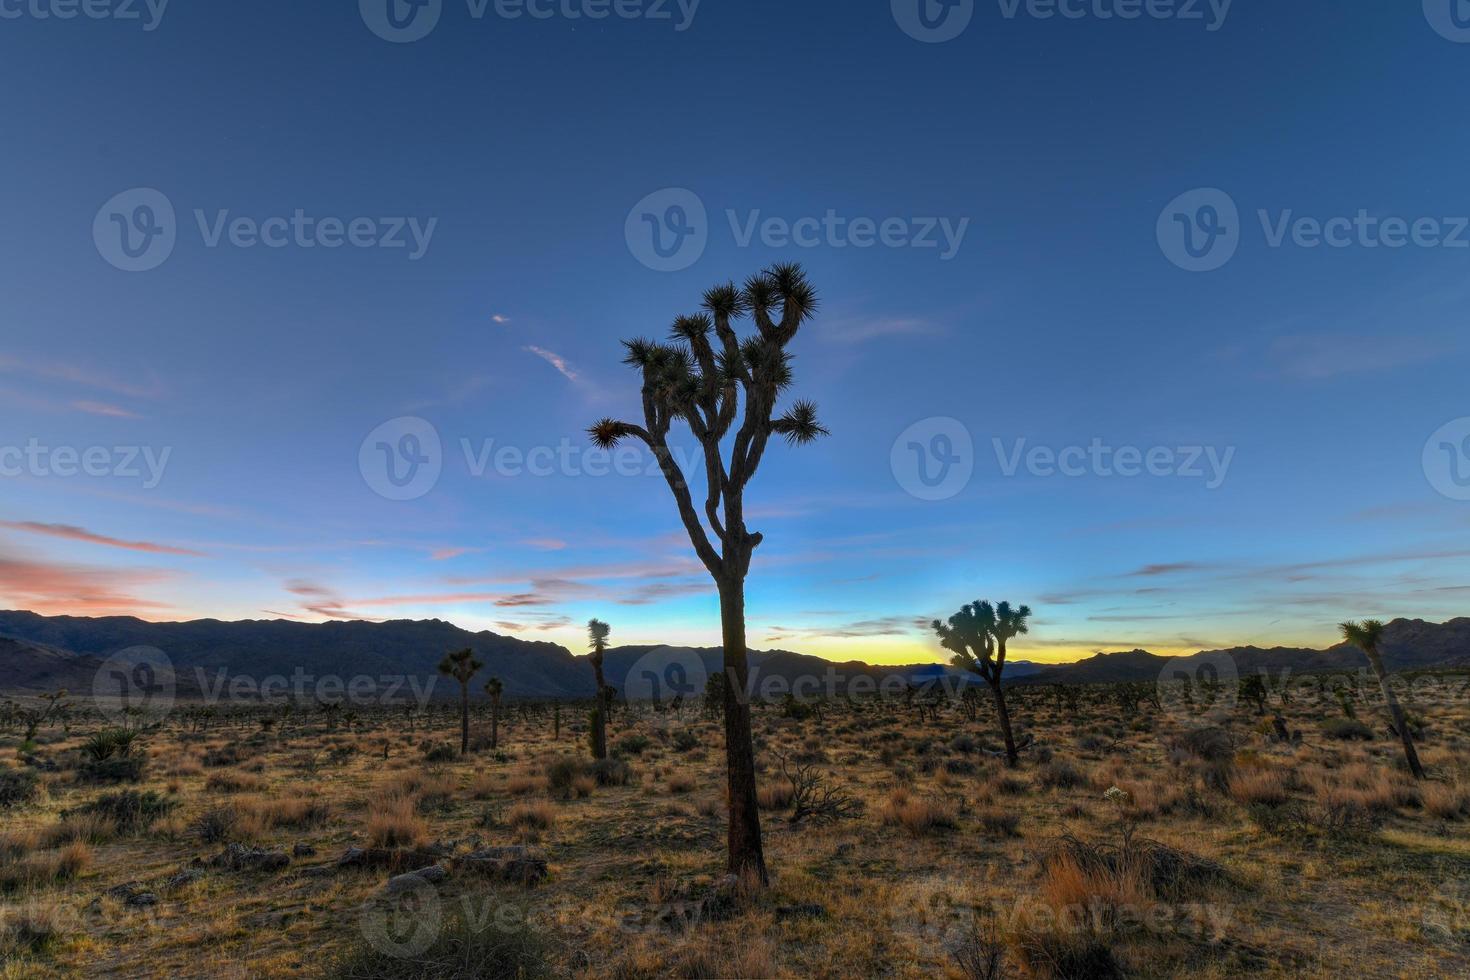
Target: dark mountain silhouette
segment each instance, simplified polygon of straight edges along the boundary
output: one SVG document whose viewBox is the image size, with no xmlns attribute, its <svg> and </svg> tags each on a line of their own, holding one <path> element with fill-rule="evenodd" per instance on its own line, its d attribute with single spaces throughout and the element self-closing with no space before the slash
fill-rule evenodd
<svg viewBox="0 0 1470 980">
<path fill-rule="evenodd" d="M 469 646 L 486 665 L 471 688 L 477 698 L 487 678 L 500 676 L 510 697 L 591 697 L 593 684 L 588 660 L 555 643 L 526 641 L 485 631 L 471 632 L 441 620 L 305 623 L 282 620 L 148 622 L 131 617 L 48 617 L 24 611 L 0 611 L 0 691 L 21 693 L 65 689 L 82 695 L 90 691 L 97 670 L 106 658 L 132 646 L 161 649 L 173 663 L 180 697 L 196 696 L 230 677 L 292 677 L 319 678 L 416 678 L 420 690 L 437 676 L 435 667 L 445 652 Z M 768 677 L 779 695 L 802 677 L 808 693 L 843 692 L 855 677 L 889 685 L 974 682 L 970 676 L 944 664 L 877 666 L 855 661 L 841 663 L 783 650 L 750 652 L 756 688 Z M 1389 623 L 1382 652 L 1390 670 L 1470 665 L 1470 617 L 1440 624 L 1400 619 Z M 1008 662 L 1006 676 L 1013 683 L 1093 683 L 1156 680 L 1170 658 L 1138 650 L 1099 654 L 1072 664 L 1049 666 L 1021 661 Z M 1195 659 L 1228 653 L 1242 674 L 1258 670 L 1307 672 L 1365 667 L 1362 653 L 1344 643 L 1327 649 L 1245 647 L 1197 653 Z M 608 683 L 624 692 L 636 665 L 697 657 L 706 674 L 719 670 L 720 649 L 625 646 L 608 650 L 605 668 Z M 454 684 L 440 680 L 433 690 L 441 698 L 454 694 Z"/>
<path fill-rule="evenodd" d="M 181 695 L 213 690 L 225 679 L 240 676 L 259 682 L 269 677 L 309 678 L 336 677 L 415 677 L 421 690 L 436 675 L 436 666 L 446 652 L 470 646 L 485 665 L 471 686 L 477 698 L 486 679 L 500 676 L 510 697 L 590 697 L 593 692 L 592 671 L 585 655 L 575 655 L 556 643 L 526 641 L 485 631 L 471 632 L 441 620 L 305 623 L 281 620 L 149 622 L 132 617 L 48 617 L 29 612 L 5 611 L 0 612 L 0 637 L 9 637 L 15 646 L 0 648 L 0 691 L 39 691 L 64 686 L 79 693 L 91 690 L 91 678 L 104 659 L 129 647 L 154 647 L 171 660 Z M 837 678 L 839 693 L 847 679 L 862 675 L 878 680 L 891 676 L 917 684 L 938 675 L 962 676 L 955 670 L 936 664 L 879 667 L 856 662 L 836 664 L 824 659 L 785 651 L 750 651 L 756 677 L 779 677 L 787 686 L 800 677 Z M 643 657 L 661 646 L 623 646 L 609 649 L 605 669 L 608 683 L 623 691 L 629 670 Z M 717 647 L 693 651 L 708 672 L 720 669 L 721 653 Z M 437 697 L 455 694 L 454 684 L 442 680 L 433 688 Z M 1022 662 L 1010 667 L 1019 675 L 1029 668 Z M 688 652 L 682 647 L 667 660 Z"/>
<path fill-rule="evenodd" d="M 1441 625 L 1420 620 L 1397 619 L 1387 624 L 1382 650 L 1385 665 L 1391 672 L 1432 667 L 1464 666 L 1470 663 L 1470 618 L 1457 618 Z M 1240 676 L 1265 670 L 1274 674 L 1282 670 L 1303 673 L 1367 668 L 1363 652 L 1344 642 L 1324 650 L 1282 647 L 1266 649 L 1251 646 L 1201 652 L 1180 659 L 1176 666 L 1187 669 L 1190 664 L 1223 655 L 1231 658 Z M 1062 683 L 1155 682 L 1171 659 L 1141 650 L 1099 654 L 1074 663 L 1047 667 L 1017 681 L 1031 684 Z"/>
</svg>

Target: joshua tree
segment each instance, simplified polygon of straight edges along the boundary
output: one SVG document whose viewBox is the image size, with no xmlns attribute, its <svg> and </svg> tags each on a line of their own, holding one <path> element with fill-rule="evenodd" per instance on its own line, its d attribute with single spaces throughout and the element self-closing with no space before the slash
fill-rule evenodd
<svg viewBox="0 0 1470 980">
<path fill-rule="evenodd" d="M 467 648 L 445 655 L 437 667 L 439 673 L 454 678 L 461 686 L 461 755 L 467 754 L 469 738 L 469 716 L 468 695 L 469 683 L 474 674 L 484 665 L 474 658 L 472 649 Z"/>
<path fill-rule="evenodd" d="M 604 657 L 610 632 L 610 625 L 595 618 L 588 622 L 589 643 L 592 651 L 590 659 L 595 675 L 595 705 L 591 713 L 591 745 L 594 758 L 599 760 L 607 758 L 606 728 L 608 717 L 608 690 L 603 673 Z"/>
<path fill-rule="evenodd" d="M 1015 767 L 1018 763 L 1018 755 L 1002 684 L 1008 639 L 1028 632 L 1029 607 L 1024 605 L 1013 609 L 1006 600 L 994 606 L 987 600 L 979 600 L 964 606 L 945 623 L 936 619 L 932 624 L 943 646 L 955 654 L 951 661 L 955 666 L 979 674 L 992 688 L 1004 740 L 1008 767 Z"/>
<path fill-rule="evenodd" d="M 610 449 L 627 437 L 637 438 L 654 453 L 695 551 L 714 581 L 720 598 L 725 676 L 724 709 L 729 819 L 727 837 L 728 871 L 768 883 L 758 814 L 748 686 L 744 585 L 753 553 L 763 539 L 745 524 L 744 495 L 773 433 L 793 444 L 809 443 L 827 432 L 818 422 L 814 403 L 798 399 L 782 416 L 773 418 L 779 394 L 793 383 L 787 347 L 817 307 L 816 294 L 798 265 L 776 265 L 749 278 L 741 289 L 732 282 L 712 288 L 703 296 L 703 312 L 675 319 L 669 344 L 645 339 L 626 341 L 626 362 L 641 373 L 642 425 L 605 418 L 588 430 L 596 446 Z M 667 437 L 675 420 L 685 424 L 702 448 L 705 495 L 702 517 L 684 474 L 670 450 Z M 757 331 L 742 340 L 730 324 L 749 314 Z M 728 459 L 721 447 L 730 436 Z"/>
<path fill-rule="evenodd" d="M 498 722 L 500 705 L 504 687 L 503 683 L 499 677 L 490 677 L 485 686 L 485 691 L 491 700 L 491 733 L 490 746 L 492 750 L 498 749 Z"/>
<path fill-rule="evenodd" d="M 1408 765 L 1415 779 L 1422 780 L 1425 775 L 1403 712 L 1388 680 L 1379 648 L 1385 625 L 1379 620 L 1368 620 L 1361 622 L 1348 622 L 1340 624 L 1339 629 L 1345 641 L 1360 648 L 1365 654 L 1376 676 L 1389 711 L 1394 728 L 1400 736 Z"/>
</svg>

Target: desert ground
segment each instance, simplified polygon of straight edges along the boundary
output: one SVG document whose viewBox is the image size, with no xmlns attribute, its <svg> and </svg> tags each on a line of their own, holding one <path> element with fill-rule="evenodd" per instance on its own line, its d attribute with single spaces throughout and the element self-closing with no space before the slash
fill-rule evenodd
<svg viewBox="0 0 1470 980">
<path fill-rule="evenodd" d="M 990 699 L 920 696 L 757 704 L 755 726 L 770 889 L 724 879 L 723 745 L 719 719 L 699 706 L 619 705 L 611 719 L 612 758 L 594 766 L 587 751 L 586 704 L 503 704 L 494 749 L 488 705 L 474 705 L 470 753 L 460 756 L 458 706 L 334 710 L 176 705 L 165 719 L 105 719 L 79 701 L 38 728 L 30 745 L 14 707 L 5 718 L 0 890 L 2 976 L 384 976 L 755 977 L 1446 976 L 1470 974 L 1470 771 L 1464 677 L 1444 677 L 1408 704 L 1429 778 L 1416 785 L 1377 705 L 1322 694 L 1239 702 L 1219 713 L 1159 700 L 1138 685 L 1011 690 L 1016 729 L 1035 739 L 1014 770 L 1003 765 Z"/>
</svg>

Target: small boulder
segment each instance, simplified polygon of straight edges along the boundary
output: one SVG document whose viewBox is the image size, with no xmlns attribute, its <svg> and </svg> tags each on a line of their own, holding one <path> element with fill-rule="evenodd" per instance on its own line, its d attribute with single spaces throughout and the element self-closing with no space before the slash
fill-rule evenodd
<svg viewBox="0 0 1470 980">
<path fill-rule="evenodd" d="M 268 850 L 236 843 L 232 843 L 210 862 L 212 866 L 238 872 L 253 871 L 274 872 L 282 869 L 289 865 L 290 859 L 284 852 Z"/>
<path fill-rule="evenodd" d="M 533 885 L 545 879 L 548 875 L 547 863 L 543 854 L 535 849 L 520 845 L 487 847 L 473 852 L 459 859 L 459 866 L 464 869 L 501 880 L 519 883 L 525 885 Z"/>
<path fill-rule="evenodd" d="M 293 856 L 298 858 L 315 856 L 317 852 L 313 846 L 303 843 L 296 843 L 293 848 Z"/>
<path fill-rule="evenodd" d="M 393 877 L 387 883 L 385 887 L 387 894 L 398 894 L 415 888 L 422 884 L 437 884 L 447 879 L 447 872 L 443 867 L 436 864 L 418 870 Z"/>
</svg>

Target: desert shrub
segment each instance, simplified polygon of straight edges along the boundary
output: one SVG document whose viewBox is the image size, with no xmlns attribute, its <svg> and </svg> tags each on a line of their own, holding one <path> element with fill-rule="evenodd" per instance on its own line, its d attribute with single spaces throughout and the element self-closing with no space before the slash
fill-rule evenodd
<svg viewBox="0 0 1470 980">
<path fill-rule="evenodd" d="M 1234 757 L 1234 742 L 1228 731 L 1218 727 L 1207 727 L 1189 731 L 1179 739 L 1178 746 L 1184 753 L 1206 763 L 1219 764 L 1228 764 Z"/>
<path fill-rule="evenodd" d="M 138 730 L 114 727 L 101 729 L 88 738 L 81 746 L 81 753 L 89 760 L 99 762 L 114 758 L 131 756 L 141 743 L 144 734 Z"/>
<path fill-rule="evenodd" d="M 1281 773 L 1271 770 L 1255 770 L 1233 773 L 1229 782 L 1229 795 L 1238 803 L 1244 806 L 1262 805 L 1272 807 L 1285 804 L 1289 798 L 1285 780 Z"/>
<path fill-rule="evenodd" d="M 978 744 L 973 735 L 966 733 L 962 733 L 954 736 L 949 743 L 949 747 L 952 752 L 967 754 L 974 754 L 978 749 Z"/>
<path fill-rule="evenodd" d="M 1445 820 L 1454 820 L 1470 813 L 1470 794 L 1458 787 L 1439 783 L 1427 783 L 1422 790 L 1423 808 L 1432 816 Z"/>
<path fill-rule="evenodd" d="M 452 745 L 437 743 L 426 747 L 423 753 L 425 761 L 431 763 L 445 763 L 454 761 L 459 755 Z"/>
<path fill-rule="evenodd" d="M 950 775 L 972 775 L 977 771 L 977 767 L 973 761 L 966 759 L 947 759 L 944 764 L 944 772 Z"/>
<path fill-rule="evenodd" d="M 121 834 L 129 834 L 143 831 L 178 807 L 176 802 L 160 796 L 154 791 L 139 792 L 133 789 L 119 792 L 104 794 L 73 812 L 91 814 L 110 820 Z"/>
<path fill-rule="evenodd" d="M 626 761 L 621 759 L 610 758 L 594 761 L 592 768 L 592 774 L 597 781 L 598 785 L 606 787 L 627 785 L 632 777 L 632 768 Z"/>
<path fill-rule="evenodd" d="M 522 831 L 537 831 L 549 829 L 556 821 L 556 812 L 552 804 L 545 801 L 530 801 L 516 804 L 506 815 L 506 822 L 511 828 Z"/>
<path fill-rule="evenodd" d="M 8 809 L 21 804 L 32 802 L 40 795 L 40 784 L 36 773 L 30 770 L 8 769 L 0 771 L 0 809 Z"/>
<path fill-rule="evenodd" d="M 880 809 L 880 818 L 883 824 L 901 826 L 911 834 L 919 835 L 934 831 L 955 829 L 958 825 L 958 807 L 952 800 L 914 796 L 906 789 L 900 788 L 893 791 L 889 798 Z"/>
<path fill-rule="evenodd" d="M 626 756 L 639 756 L 650 746 L 651 741 L 647 736 L 635 733 L 623 736 L 614 743 L 612 748 L 615 753 Z"/>
<path fill-rule="evenodd" d="M 32 904 L 5 910 L 0 921 L 0 962 L 21 955 L 43 955 L 59 942 L 64 933 L 63 925 L 64 921 L 62 910 L 58 906 Z"/>
<path fill-rule="evenodd" d="M 467 917 L 460 903 L 446 903 L 449 910 L 432 944 L 418 955 L 406 957 L 382 943 L 375 944 L 362 936 L 332 962 L 327 975 L 335 980 L 493 980 L 539 980 L 552 974 L 546 962 L 545 943 L 539 933 L 526 921 L 505 922 L 500 916 Z M 392 922 L 396 907 L 391 899 L 384 899 L 383 918 Z"/>
<path fill-rule="evenodd" d="M 251 757 L 251 752 L 237 743 L 229 743 L 224 745 L 211 748 L 205 751 L 202 758 L 202 764 L 206 767 L 215 768 L 234 765 Z"/>
<path fill-rule="evenodd" d="M 1361 721 L 1351 718 L 1333 718 L 1322 723 L 1322 729 L 1325 736 L 1331 738 L 1346 741 L 1356 740 L 1371 741 L 1374 736 L 1371 728 Z"/>
<path fill-rule="evenodd" d="M 264 787 L 264 781 L 259 777 L 248 773 L 232 772 L 220 772 L 211 774 L 206 780 L 205 789 L 209 791 L 225 792 L 229 793 L 247 791 L 255 791 Z"/>
<path fill-rule="evenodd" d="M 147 757 L 140 755 L 127 755 L 99 759 L 87 758 L 77 768 L 77 778 L 82 781 L 95 784 L 137 783 L 143 779 L 147 766 Z"/>
<path fill-rule="evenodd" d="M 692 750 L 700 744 L 699 738 L 692 732 L 686 729 L 680 729 L 674 733 L 672 740 L 672 744 L 675 749 L 680 752 L 687 752 Z"/>
<path fill-rule="evenodd" d="M 224 843 L 230 840 L 240 817 L 238 810 L 228 808 L 220 808 L 208 811 L 196 818 L 190 829 L 203 843 L 210 844 Z"/>
<path fill-rule="evenodd" d="M 803 721 L 812 717 L 816 710 L 812 705 L 797 699 L 793 695 L 788 693 L 782 703 L 781 710 L 781 717 L 799 721 Z"/>
<path fill-rule="evenodd" d="M 668 777 L 667 783 L 670 793 L 687 793 L 695 788 L 697 781 L 693 773 L 685 772 L 675 772 Z"/>
<path fill-rule="evenodd" d="M 791 805 L 796 789 L 788 779 L 772 779 L 764 782 L 757 787 L 757 801 L 759 809 L 770 810 L 784 810 Z"/>
<path fill-rule="evenodd" d="M 985 807 L 977 811 L 976 817 L 982 828 L 989 833 L 999 836 L 1017 836 L 1020 819 L 1020 815 L 1013 811 L 997 807 Z"/>
<path fill-rule="evenodd" d="M 370 806 L 365 829 L 369 844 L 378 847 L 413 846 L 428 837 L 428 827 L 418 812 L 413 798 L 406 796 L 388 796 L 374 801 Z"/>
<path fill-rule="evenodd" d="M 1037 768 L 1036 773 L 1038 781 L 1043 787 L 1055 789 L 1074 789 L 1086 784 L 1087 780 L 1082 773 L 1070 764 L 1062 760 L 1054 760 Z"/>
</svg>

